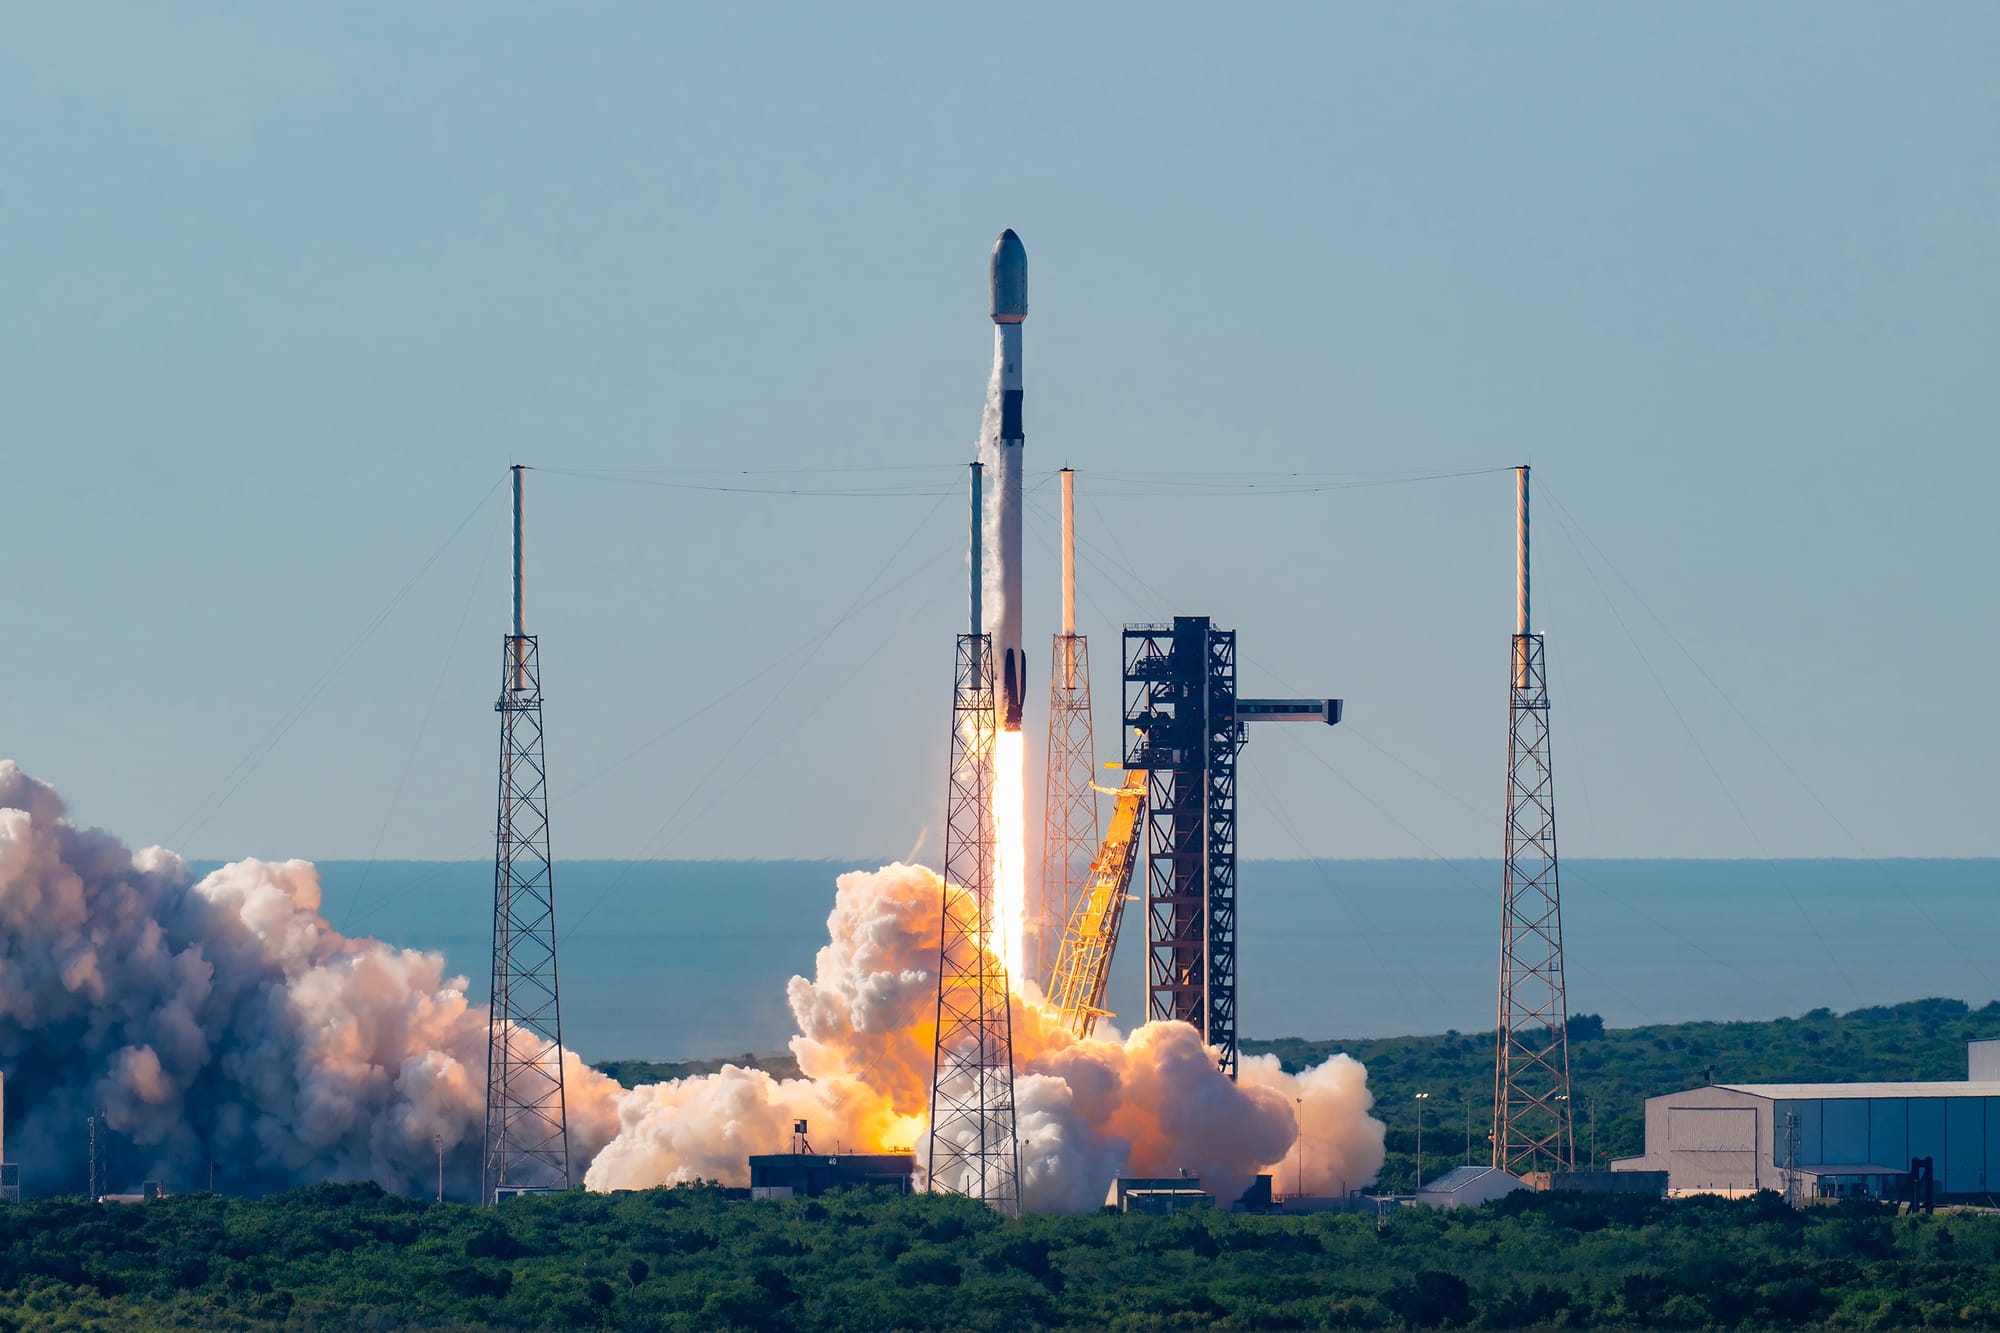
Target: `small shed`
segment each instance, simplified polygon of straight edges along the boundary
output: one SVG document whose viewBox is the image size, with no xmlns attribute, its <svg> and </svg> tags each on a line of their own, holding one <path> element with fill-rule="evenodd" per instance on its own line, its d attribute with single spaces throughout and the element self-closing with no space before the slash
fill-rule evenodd
<svg viewBox="0 0 2000 1333">
<path fill-rule="evenodd" d="M 1169 1213 L 1195 1206 L 1209 1206 L 1215 1203 L 1214 1197 L 1202 1189 L 1200 1179 L 1184 1174 L 1176 1177 L 1158 1178 L 1116 1177 L 1107 1198 L 1107 1206 L 1121 1213 Z"/>
<path fill-rule="evenodd" d="M 1522 1179 L 1501 1168 L 1468 1165 L 1455 1168 L 1418 1189 L 1414 1200 L 1421 1205 L 1446 1208 L 1477 1206 L 1512 1193 L 1531 1188 Z"/>
</svg>

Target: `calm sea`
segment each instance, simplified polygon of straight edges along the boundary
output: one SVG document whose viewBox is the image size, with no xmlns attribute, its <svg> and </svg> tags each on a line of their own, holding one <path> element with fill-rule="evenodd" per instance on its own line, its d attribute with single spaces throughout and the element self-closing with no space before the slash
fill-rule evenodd
<svg viewBox="0 0 2000 1333">
<path fill-rule="evenodd" d="M 1563 863 L 1562 886 L 1571 1011 L 1601 1013 L 1611 1026 L 1696 1019 L 1769 1017 L 1942 995 L 1980 1004 L 2000 996 L 2000 860 L 1573 861 Z M 779 1050 L 792 1029 L 783 989 L 794 973 L 810 973 L 842 862 L 562 862 L 557 871 L 565 1038 L 587 1058 L 686 1058 Z M 1497 861 L 1258 861 L 1239 870 L 1239 1016 L 1245 1036 L 1361 1037 L 1492 1027 L 1499 872 Z M 482 862 L 322 862 L 326 913 L 339 929 L 442 952 L 483 1000 L 489 966 L 491 866 Z M 1139 1009 L 1143 909 L 1132 907 L 1111 1002 L 1122 1017 Z"/>
</svg>

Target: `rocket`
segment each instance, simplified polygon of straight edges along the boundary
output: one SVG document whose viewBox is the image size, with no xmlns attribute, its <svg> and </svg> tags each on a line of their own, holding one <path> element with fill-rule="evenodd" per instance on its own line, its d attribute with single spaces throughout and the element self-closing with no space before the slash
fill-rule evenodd
<svg viewBox="0 0 2000 1333">
<path fill-rule="evenodd" d="M 1020 731 L 1025 693 L 1025 656 L 1022 645 L 1022 463 L 1023 443 L 1022 333 L 1027 311 L 1027 266 L 1025 248 L 1013 229 L 1006 229 L 995 243 L 990 262 L 991 316 L 997 328 L 1000 375 L 1000 411 L 995 488 L 999 519 L 995 554 L 1000 566 L 1001 601 L 999 623 L 992 627 L 993 650 L 1000 669 L 998 705 L 1002 730 Z"/>
</svg>

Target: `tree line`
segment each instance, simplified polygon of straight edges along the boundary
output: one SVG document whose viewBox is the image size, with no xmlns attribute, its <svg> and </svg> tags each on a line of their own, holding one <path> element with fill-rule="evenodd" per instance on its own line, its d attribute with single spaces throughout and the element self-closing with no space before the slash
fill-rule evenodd
<svg viewBox="0 0 2000 1333">
<path fill-rule="evenodd" d="M 370 1185 L 325 1185 L 254 1201 L 199 1195 L 126 1206 L 47 1198 L 0 1209 L 0 1328 L 24 1330 L 673 1329 L 884 1330 L 1447 1328 L 1844 1328 L 1989 1327 L 2000 1323 L 2000 1217 L 1972 1213 L 1907 1217 L 1867 1204 L 1790 1210 L 1772 1195 L 1740 1200 L 1520 1194 L 1481 1209 L 1263 1216 L 1201 1208 L 1169 1216 L 1002 1217 L 963 1198 L 859 1192 L 781 1203 L 750 1202 L 714 1186 L 514 1199 L 494 1210 L 391 1196 Z"/>
</svg>

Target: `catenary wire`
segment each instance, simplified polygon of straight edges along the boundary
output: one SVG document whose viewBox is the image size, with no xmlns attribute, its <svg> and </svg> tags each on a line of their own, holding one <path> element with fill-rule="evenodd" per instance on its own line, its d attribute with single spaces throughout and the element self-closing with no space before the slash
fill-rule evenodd
<svg viewBox="0 0 2000 1333">
<path fill-rule="evenodd" d="M 432 552 L 346 646 L 336 653 L 322 674 L 312 682 L 261 743 L 254 746 L 208 793 L 168 839 L 177 845 L 198 833 L 242 786 L 342 672 L 351 659 L 410 594 L 506 480 L 504 476 L 489 487 L 454 526 Z"/>
<path fill-rule="evenodd" d="M 361 875 L 344 897 L 350 910 L 371 881 L 376 857 L 400 804 L 450 671 L 490 562 L 505 510 L 495 509 L 495 517 L 431 691 L 379 824 Z"/>
</svg>

